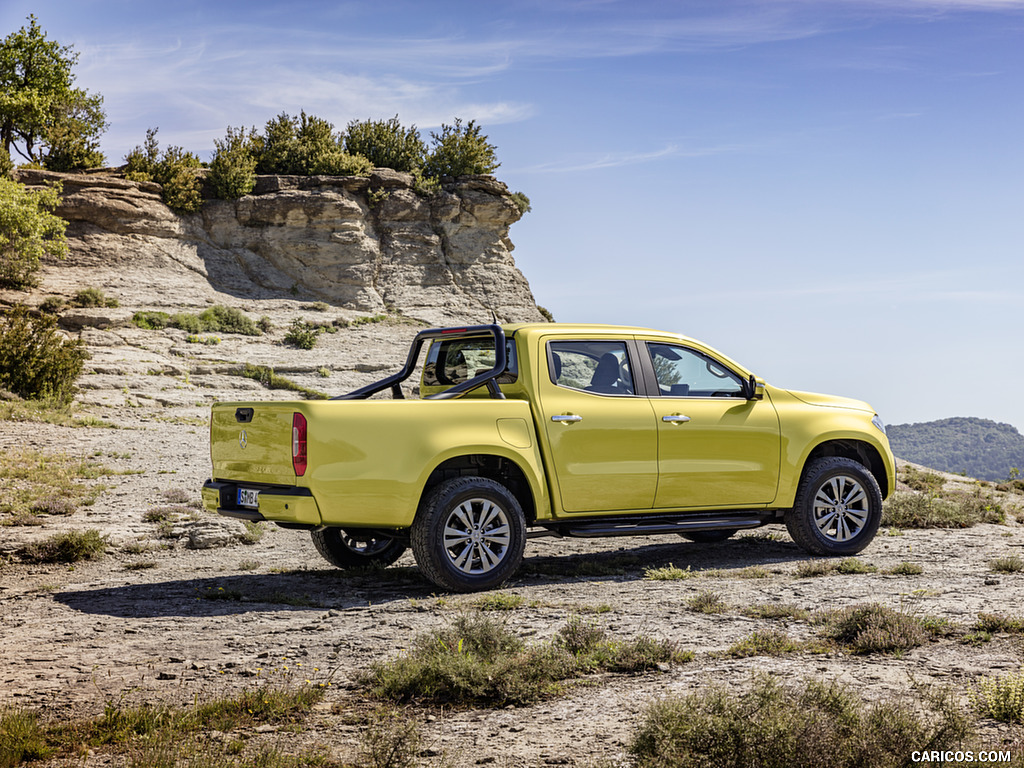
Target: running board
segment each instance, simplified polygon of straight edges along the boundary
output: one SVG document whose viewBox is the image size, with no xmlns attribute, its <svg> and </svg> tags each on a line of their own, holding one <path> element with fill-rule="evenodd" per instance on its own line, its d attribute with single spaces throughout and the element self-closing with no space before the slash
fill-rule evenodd
<svg viewBox="0 0 1024 768">
<path fill-rule="evenodd" d="M 693 531 L 745 529 L 759 527 L 765 524 L 766 520 L 762 518 L 740 517 L 710 517 L 706 518 L 683 520 L 615 521 L 554 525 L 541 531 L 529 531 L 526 538 L 537 538 L 547 536 L 566 536 L 582 538 L 591 538 L 661 534 L 680 534 Z"/>
</svg>

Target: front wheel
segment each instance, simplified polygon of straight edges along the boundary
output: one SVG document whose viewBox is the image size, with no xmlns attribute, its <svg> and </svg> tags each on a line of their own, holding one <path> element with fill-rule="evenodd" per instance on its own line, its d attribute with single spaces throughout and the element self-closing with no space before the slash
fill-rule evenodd
<svg viewBox="0 0 1024 768">
<path fill-rule="evenodd" d="M 417 562 L 424 575 L 435 584 L 450 591 L 469 592 L 493 588 L 505 582 L 520 566 L 525 546 L 525 520 L 521 506 L 515 496 L 499 483 L 484 477 L 466 476 L 451 479 L 436 487 L 425 499 L 411 528 L 411 544 Z"/>
<path fill-rule="evenodd" d="M 865 467 L 855 461 L 840 457 L 828 457 L 815 460 L 808 466 L 798 490 L 793 508 L 786 514 L 785 521 L 791 537 L 802 548 L 812 554 L 823 555 L 851 555 L 862 551 L 873 539 L 881 521 L 882 511 L 882 497 L 877 481 Z"/>
<path fill-rule="evenodd" d="M 311 532 L 311 538 L 317 550 L 322 557 L 333 565 L 345 569 L 375 567 L 386 567 L 394 563 L 406 550 L 407 546 L 403 541 L 380 535 L 374 532 L 332 527 Z"/>
</svg>

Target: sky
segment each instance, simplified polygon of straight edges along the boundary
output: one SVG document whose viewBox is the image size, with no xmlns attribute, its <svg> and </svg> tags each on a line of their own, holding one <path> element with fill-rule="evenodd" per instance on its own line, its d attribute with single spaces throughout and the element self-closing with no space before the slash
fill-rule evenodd
<svg viewBox="0 0 1024 768">
<path fill-rule="evenodd" d="M 188 0 L 5 0 L 0 8 L 0 36 L 17 30 L 33 12 L 50 38 L 75 48 L 77 85 L 102 96 L 110 125 L 100 147 L 115 165 L 156 126 L 161 146 L 180 145 L 207 160 L 228 126 L 262 126 L 279 112 L 314 114 L 342 129 L 351 120 L 398 118 L 428 135 L 458 117 L 477 121 L 497 149 L 499 178 L 531 199 L 532 211 L 510 229 L 517 263 L 529 280 L 537 301 L 561 321 L 638 325 L 683 333 L 717 348 L 777 386 L 866 399 L 891 424 L 972 415 L 1024 426 L 1024 0 L 667 0 L 340 1 Z"/>
</svg>

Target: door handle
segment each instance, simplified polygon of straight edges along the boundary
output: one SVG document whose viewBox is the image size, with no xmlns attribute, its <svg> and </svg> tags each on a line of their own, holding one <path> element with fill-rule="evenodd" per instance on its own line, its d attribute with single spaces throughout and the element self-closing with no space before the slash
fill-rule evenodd
<svg viewBox="0 0 1024 768">
<path fill-rule="evenodd" d="M 579 422 L 583 420 L 583 417 L 579 415 L 556 415 L 551 417 L 551 421 L 565 424 Z"/>
<path fill-rule="evenodd" d="M 662 417 L 662 421 L 667 423 L 676 424 L 683 423 L 691 421 L 690 417 L 683 415 L 671 415 Z"/>
</svg>

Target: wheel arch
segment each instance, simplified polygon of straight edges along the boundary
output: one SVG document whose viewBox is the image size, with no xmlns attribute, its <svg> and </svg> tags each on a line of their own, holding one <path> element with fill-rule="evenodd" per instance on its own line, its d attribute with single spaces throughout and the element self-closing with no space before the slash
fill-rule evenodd
<svg viewBox="0 0 1024 768">
<path fill-rule="evenodd" d="M 869 470 L 878 484 L 883 500 L 887 497 L 892 489 L 886 463 L 877 448 L 870 443 L 865 441 L 852 439 L 832 439 L 821 443 L 813 448 L 804 460 L 800 477 L 802 481 L 810 465 L 818 458 L 831 457 L 841 457 L 855 461 Z"/>
<path fill-rule="evenodd" d="M 430 473 L 423 487 L 420 498 L 420 506 L 433 489 L 448 479 L 465 476 L 476 476 L 488 478 L 506 487 L 518 500 L 528 525 L 537 521 L 538 507 L 535 493 L 527 473 L 519 463 L 507 456 L 490 453 L 469 453 L 447 458 L 438 464 Z"/>
</svg>

